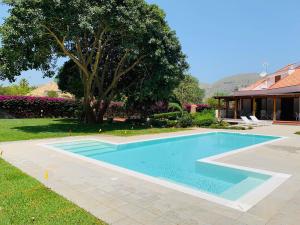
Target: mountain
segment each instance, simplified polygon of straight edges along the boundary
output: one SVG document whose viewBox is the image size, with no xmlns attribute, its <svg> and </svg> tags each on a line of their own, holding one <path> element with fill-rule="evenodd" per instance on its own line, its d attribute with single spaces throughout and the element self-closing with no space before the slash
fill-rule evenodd
<svg viewBox="0 0 300 225">
<path fill-rule="evenodd" d="M 231 76 L 226 77 L 215 82 L 216 83 L 210 84 L 200 83 L 200 87 L 205 89 L 205 98 L 211 97 L 217 93 L 222 93 L 227 95 L 231 94 L 236 90 L 243 87 L 246 87 L 255 82 L 261 78 L 258 73 L 241 73 L 243 74 L 238 74 Z"/>
</svg>

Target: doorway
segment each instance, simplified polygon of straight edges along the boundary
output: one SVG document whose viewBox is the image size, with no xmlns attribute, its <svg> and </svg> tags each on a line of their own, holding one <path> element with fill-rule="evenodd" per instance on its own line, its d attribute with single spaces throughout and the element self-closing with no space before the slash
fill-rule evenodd
<svg viewBox="0 0 300 225">
<path fill-rule="evenodd" d="M 295 120 L 294 119 L 294 98 L 281 98 L 281 113 L 280 120 L 289 121 Z"/>
</svg>

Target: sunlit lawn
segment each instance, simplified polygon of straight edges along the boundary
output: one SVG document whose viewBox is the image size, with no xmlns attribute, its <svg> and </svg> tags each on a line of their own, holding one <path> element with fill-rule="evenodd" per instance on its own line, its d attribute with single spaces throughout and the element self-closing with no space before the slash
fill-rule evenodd
<svg viewBox="0 0 300 225">
<path fill-rule="evenodd" d="M 102 225 L 106 224 L 79 207 L 55 193 L 33 178 L 23 173 L 0 158 L 0 225 L 28 225 L 32 224 L 43 225 L 59 225 L 63 224 L 74 225 Z"/>
<path fill-rule="evenodd" d="M 101 134 L 105 134 L 121 136 L 127 136 L 159 133 L 180 131 L 185 129 L 179 128 L 152 128 L 145 125 L 135 125 L 127 123 L 121 122 L 114 123 L 96 124 L 84 124 L 80 123 L 76 120 L 70 119 L 0 119 L 0 142 L 7 141 L 23 140 L 44 138 L 57 137 L 73 136 L 77 135 Z"/>
</svg>

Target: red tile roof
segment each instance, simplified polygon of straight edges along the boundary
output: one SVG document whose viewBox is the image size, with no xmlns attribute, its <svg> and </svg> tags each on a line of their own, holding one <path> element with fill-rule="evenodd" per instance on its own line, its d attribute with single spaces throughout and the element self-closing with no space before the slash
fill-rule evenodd
<svg viewBox="0 0 300 225">
<path fill-rule="evenodd" d="M 246 90 L 252 90 L 259 86 L 261 84 L 266 81 L 266 78 L 259 80 L 247 87 L 242 89 L 243 91 Z"/>
<path fill-rule="evenodd" d="M 295 71 L 290 74 L 289 74 L 274 84 L 267 88 L 267 90 L 271 90 L 274 89 L 287 87 L 294 86 L 300 86 L 300 68 L 299 64 L 290 64 L 269 75 L 265 77 L 251 85 L 247 87 L 242 89 L 241 91 L 249 91 L 253 90 L 253 91 L 260 85 L 271 77 L 273 77 L 279 75 L 287 74 L 291 67 L 292 66 L 294 65 L 295 68 L 294 69 Z"/>
<path fill-rule="evenodd" d="M 269 89 L 273 89 L 287 87 L 300 85 L 300 69 L 296 69 L 293 73 L 287 76 L 280 80 L 276 83 L 272 85 Z"/>
</svg>

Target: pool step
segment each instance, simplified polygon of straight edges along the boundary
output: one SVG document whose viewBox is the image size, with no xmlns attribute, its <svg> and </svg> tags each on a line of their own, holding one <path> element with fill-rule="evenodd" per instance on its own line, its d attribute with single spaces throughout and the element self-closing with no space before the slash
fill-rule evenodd
<svg viewBox="0 0 300 225">
<path fill-rule="evenodd" d="M 82 148 L 97 146 L 99 147 L 103 146 L 104 147 L 109 147 L 107 146 L 111 147 L 112 145 L 104 143 L 98 142 L 89 142 L 87 143 L 78 143 L 68 144 L 70 143 L 66 144 L 58 145 L 53 145 L 54 147 L 58 147 L 63 149 L 66 150 L 70 150 Z"/>
<path fill-rule="evenodd" d="M 220 196 L 230 200 L 236 200 L 241 196 L 257 186 L 264 182 L 264 180 L 252 177 L 248 177 L 241 182 L 235 185 L 231 188 L 230 188 L 221 194 Z"/>
<path fill-rule="evenodd" d="M 63 150 L 85 156 L 93 158 L 96 156 L 109 152 L 114 151 L 117 149 L 115 145 L 107 143 L 105 143 L 97 141 L 84 141 L 80 142 L 72 142 L 53 144 L 52 146 L 63 149 Z"/>
</svg>

